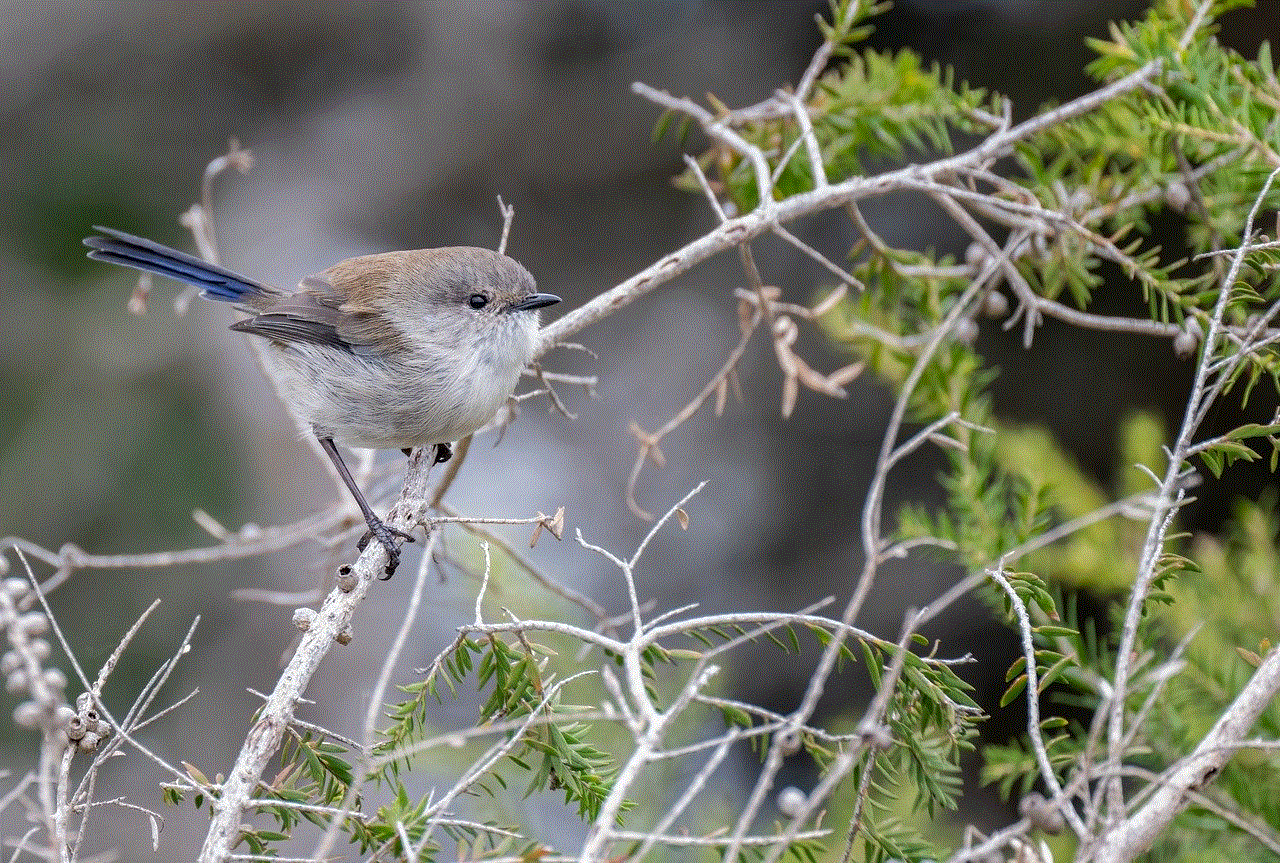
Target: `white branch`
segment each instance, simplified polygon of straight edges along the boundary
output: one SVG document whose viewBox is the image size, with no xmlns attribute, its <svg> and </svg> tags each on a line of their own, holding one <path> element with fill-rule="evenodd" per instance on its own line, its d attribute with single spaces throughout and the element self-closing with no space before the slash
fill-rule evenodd
<svg viewBox="0 0 1280 863">
<path fill-rule="evenodd" d="M 1280 692 L 1280 648 L 1273 648 L 1234 701 L 1200 742 L 1192 754 L 1168 770 L 1157 789 L 1143 806 L 1104 834 L 1092 859 L 1098 863 L 1127 863 L 1146 851 L 1175 816 L 1193 803 L 1188 793 L 1198 791 L 1211 781 L 1238 750 L 1238 746 L 1250 731 L 1260 715 Z"/>
</svg>

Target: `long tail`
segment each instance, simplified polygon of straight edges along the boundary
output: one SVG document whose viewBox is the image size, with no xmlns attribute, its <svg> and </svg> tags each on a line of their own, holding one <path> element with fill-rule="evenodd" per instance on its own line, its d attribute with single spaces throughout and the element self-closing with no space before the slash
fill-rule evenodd
<svg viewBox="0 0 1280 863">
<path fill-rule="evenodd" d="M 84 238 L 84 244 L 92 249 L 88 254 L 90 258 L 161 275 L 202 289 L 203 295 L 220 301 L 260 306 L 263 300 L 279 298 L 283 293 L 279 290 L 193 256 L 152 241 L 110 228 L 94 226 L 94 230 L 102 234 Z"/>
</svg>

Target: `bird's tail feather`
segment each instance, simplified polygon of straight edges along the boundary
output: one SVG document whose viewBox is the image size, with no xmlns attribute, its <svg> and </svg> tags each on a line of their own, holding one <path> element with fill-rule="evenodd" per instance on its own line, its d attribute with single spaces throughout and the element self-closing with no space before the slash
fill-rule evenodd
<svg viewBox="0 0 1280 863">
<path fill-rule="evenodd" d="M 277 298 L 282 295 L 279 290 L 188 254 L 152 241 L 120 231 L 98 226 L 93 227 L 100 234 L 85 238 L 83 243 L 90 248 L 89 258 L 157 274 L 200 288 L 204 296 L 221 301 L 256 306 L 265 298 Z"/>
</svg>

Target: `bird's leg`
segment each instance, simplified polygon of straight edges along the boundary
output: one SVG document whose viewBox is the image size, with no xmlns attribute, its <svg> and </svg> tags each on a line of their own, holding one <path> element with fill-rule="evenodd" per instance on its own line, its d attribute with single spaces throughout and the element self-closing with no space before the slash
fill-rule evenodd
<svg viewBox="0 0 1280 863">
<path fill-rule="evenodd" d="M 385 570 L 386 578 L 390 578 L 398 567 L 400 554 L 398 539 L 413 542 L 413 538 L 409 533 L 387 526 L 372 510 L 341 456 L 332 438 L 320 436 L 319 441 L 322 448 L 334 464 L 341 478 L 353 496 L 364 517 L 369 530 L 359 542 L 358 547 L 362 552 L 370 538 L 376 539 L 386 550 L 388 558 Z"/>
</svg>

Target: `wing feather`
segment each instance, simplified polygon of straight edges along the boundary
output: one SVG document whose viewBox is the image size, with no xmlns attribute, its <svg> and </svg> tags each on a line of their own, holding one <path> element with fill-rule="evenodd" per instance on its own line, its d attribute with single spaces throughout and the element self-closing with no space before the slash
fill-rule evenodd
<svg viewBox="0 0 1280 863">
<path fill-rule="evenodd" d="M 255 316 L 232 325 L 231 329 L 261 336 L 280 343 L 303 342 L 317 344 L 358 353 L 381 353 L 403 344 L 403 335 L 377 308 L 344 300 L 342 292 L 335 288 L 325 273 L 304 278 L 298 292 L 284 297 Z"/>
</svg>

